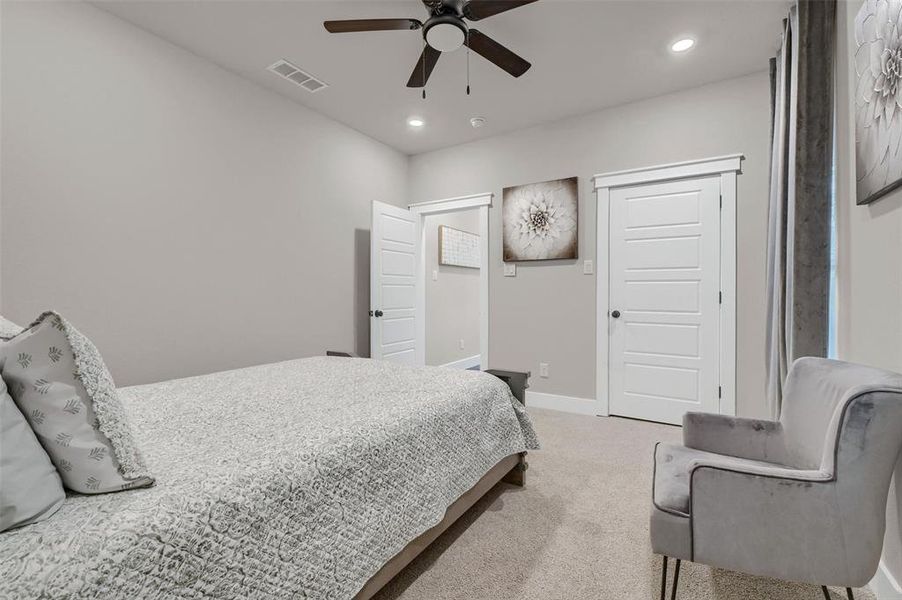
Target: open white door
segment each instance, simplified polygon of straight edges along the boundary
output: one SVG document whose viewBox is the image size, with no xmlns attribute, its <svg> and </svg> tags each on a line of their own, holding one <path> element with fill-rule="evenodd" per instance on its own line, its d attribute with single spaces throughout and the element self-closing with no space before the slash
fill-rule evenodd
<svg viewBox="0 0 902 600">
<path fill-rule="evenodd" d="M 371 298 L 370 314 L 371 334 L 371 358 L 420 365 L 425 364 L 425 351 L 417 343 L 417 264 L 419 259 L 421 238 L 419 215 L 408 210 L 374 200 L 372 214 L 371 245 L 371 278 L 370 282 Z"/>
</svg>

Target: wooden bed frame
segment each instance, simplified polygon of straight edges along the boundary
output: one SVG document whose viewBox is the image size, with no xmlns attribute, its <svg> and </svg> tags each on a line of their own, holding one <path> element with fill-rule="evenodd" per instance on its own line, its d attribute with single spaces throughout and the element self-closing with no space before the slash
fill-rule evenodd
<svg viewBox="0 0 902 600">
<path fill-rule="evenodd" d="M 525 485 L 525 472 L 528 466 L 525 452 L 504 458 L 485 474 L 475 485 L 449 506 L 443 519 L 437 524 L 412 541 L 382 567 L 363 587 L 354 598 L 354 600 L 369 600 L 431 544 L 436 539 L 492 488 L 501 481 L 520 486 Z"/>
<path fill-rule="evenodd" d="M 465 492 L 447 509 L 444 517 L 440 522 L 410 542 L 372 577 L 354 597 L 354 600 L 369 600 L 409 564 L 492 488 L 498 483 L 502 481 L 523 487 L 525 483 L 525 472 L 529 466 L 526 460 L 526 452 L 507 456 L 489 470 L 472 488 Z M 521 383 L 519 392 L 511 387 L 513 394 L 525 405 L 523 394 L 529 374 L 527 372 Z M 504 375 L 522 376 L 525 374 L 503 371 L 497 371 L 491 374 L 498 376 L 510 386 L 512 381 Z M 327 351 L 326 356 L 349 357 L 361 358 L 356 354 L 343 351 Z"/>
</svg>

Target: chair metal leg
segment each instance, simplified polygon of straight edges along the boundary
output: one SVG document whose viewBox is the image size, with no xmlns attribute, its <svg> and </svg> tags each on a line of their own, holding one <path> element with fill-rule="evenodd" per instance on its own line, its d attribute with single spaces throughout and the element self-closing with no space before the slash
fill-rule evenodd
<svg viewBox="0 0 902 600">
<path fill-rule="evenodd" d="M 663 557 L 662 569 L 661 582 L 661 589 L 660 600 L 666 600 L 666 590 L 667 570 L 668 558 L 665 554 Z"/>
<path fill-rule="evenodd" d="M 671 600 L 675 600 L 676 598 L 677 588 L 681 563 L 681 559 L 677 559 L 674 571 L 673 583 L 671 596 Z"/>
<path fill-rule="evenodd" d="M 852 588 L 846 587 L 845 589 L 848 600 L 854 600 L 854 596 L 853 593 Z M 831 600 L 831 597 L 829 591 L 826 586 L 822 586 L 822 591 L 826 600 Z"/>
</svg>

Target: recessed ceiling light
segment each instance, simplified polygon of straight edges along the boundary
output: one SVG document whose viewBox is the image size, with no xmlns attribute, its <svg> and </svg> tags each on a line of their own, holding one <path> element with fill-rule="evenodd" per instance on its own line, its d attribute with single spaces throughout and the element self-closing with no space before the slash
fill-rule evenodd
<svg viewBox="0 0 902 600">
<path fill-rule="evenodd" d="M 409 126 L 416 128 L 420 128 L 425 125 L 425 121 L 418 117 L 410 117 L 407 122 Z"/>
<path fill-rule="evenodd" d="M 696 43 L 694 39 L 690 38 L 685 38 L 675 41 L 671 46 L 671 50 L 678 53 L 685 52 L 691 49 Z"/>
</svg>

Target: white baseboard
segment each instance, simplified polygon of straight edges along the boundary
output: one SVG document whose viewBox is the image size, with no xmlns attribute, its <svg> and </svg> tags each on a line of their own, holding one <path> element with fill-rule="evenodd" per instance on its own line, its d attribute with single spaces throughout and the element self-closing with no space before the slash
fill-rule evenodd
<svg viewBox="0 0 902 600">
<path fill-rule="evenodd" d="M 440 365 L 442 367 L 460 369 L 468 369 L 480 366 L 481 359 L 481 355 L 477 355 Z"/>
<path fill-rule="evenodd" d="M 869 584 L 870 589 L 874 592 L 878 600 L 902 600 L 902 587 L 888 570 L 883 561 L 880 561 L 877 572 Z"/>
<path fill-rule="evenodd" d="M 526 391 L 526 406 L 555 410 L 563 412 L 594 416 L 598 415 L 597 402 L 593 399 L 589 399 L 565 396 L 561 395 L 530 391 Z"/>
</svg>

